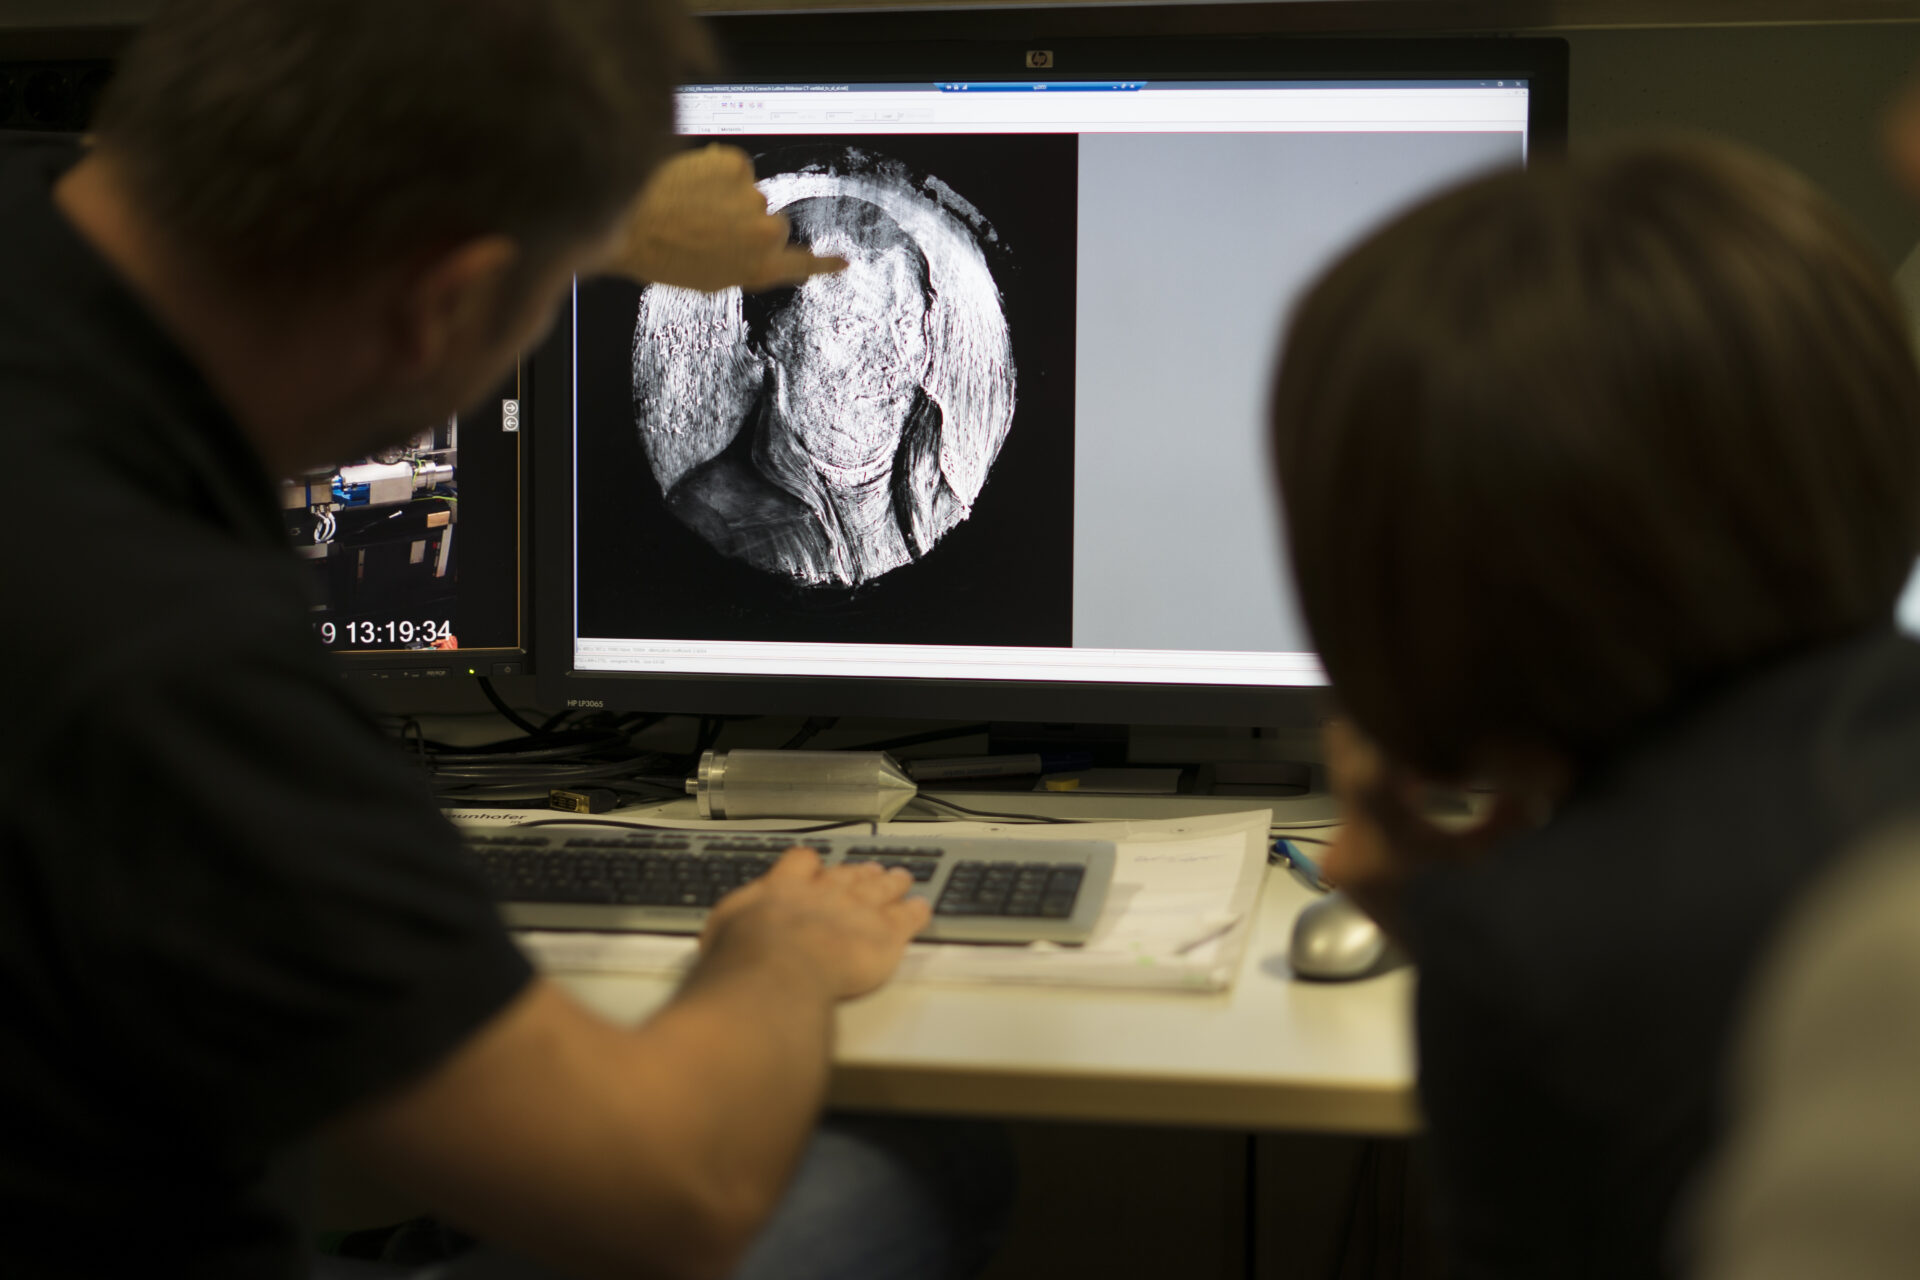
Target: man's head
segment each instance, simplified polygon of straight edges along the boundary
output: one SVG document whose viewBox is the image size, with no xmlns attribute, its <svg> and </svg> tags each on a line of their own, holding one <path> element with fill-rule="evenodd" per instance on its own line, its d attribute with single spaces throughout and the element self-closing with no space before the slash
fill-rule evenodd
<svg viewBox="0 0 1920 1280">
<path fill-rule="evenodd" d="M 797 290 L 751 308 L 756 345 L 779 370 L 785 423 L 811 457 L 828 473 L 854 480 L 891 463 L 909 414 L 928 373 L 931 354 L 927 326 L 932 293 L 927 257 L 893 217 L 868 200 L 837 196 L 802 199 L 784 208 L 795 240 L 817 253 L 842 256 L 850 264 L 839 274 L 817 277 Z"/>
<path fill-rule="evenodd" d="M 97 151 L 142 221 L 192 272 L 257 299 L 284 299 L 288 311 L 369 288 L 389 291 L 399 377 L 421 400 L 477 394 L 539 329 L 573 266 L 590 258 L 671 144 L 672 86 L 702 55 L 698 32 L 667 0 L 169 0 L 127 52 L 97 114 Z"/>
<path fill-rule="evenodd" d="M 1576 763 L 1598 757 L 1675 704 L 1764 659 L 1886 622 L 1920 545 L 1920 378 L 1886 275 L 1816 192 L 1771 162 L 1708 143 L 1644 144 L 1532 172 L 1488 178 L 1436 200 L 1381 231 L 1327 273 L 1296 312 L 1271 400 L 1276 462 L 1302 604 L 1338 699 L 1393 760 L 1438 778 L 1460 778 L 1506 753 L 1548 751 Z"/>
</svg>

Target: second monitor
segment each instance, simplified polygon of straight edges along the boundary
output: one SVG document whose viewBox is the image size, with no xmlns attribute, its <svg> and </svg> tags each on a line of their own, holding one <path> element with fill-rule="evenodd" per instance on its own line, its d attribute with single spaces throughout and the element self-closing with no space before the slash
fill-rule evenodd
<svg viewBox="0 0 1920 1280">
<path fill-rule="evenodd" d="M 1414 200 L 1485 170 L 1525 163 L 1555 93 L 1516 69 L 1542 51 L 1506 41 L 1478 70 L 1410 72 L 1406 45 L 1338 73 L 1250 62 L 1237 69 L 1101 76 L 821 79 L 692 86 L 679 95 L 681 133 L 747 149 L 770 205 L 790 217 L 797 240 L 851 262 L 845 273 L 761 296 L 583 283 L 544 364 L 564 359 L 572 397 L 545 443 L 543 583 L 565 577 L 573 591 L 542 608 L 556 702 L 663 710 L 840 712 L 1281 724 L 1281 698 L 1324 683 L 1289 590 L 1262 424 L 1271 363 L 1292 298 L 1347 245 Z"/>
</svg>

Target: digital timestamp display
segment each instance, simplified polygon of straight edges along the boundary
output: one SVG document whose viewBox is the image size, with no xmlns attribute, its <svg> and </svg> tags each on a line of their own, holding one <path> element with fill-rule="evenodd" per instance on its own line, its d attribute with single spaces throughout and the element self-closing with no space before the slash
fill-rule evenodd
<svg viewBox="0 0 1920 1280">
<path fill-rule="evenodd" d="M 322 643 L 330 647 L 338 645 L 363 647 L 386 646 L 457 648 L 452 620 L 390 619 L 385 621 L 361 620 L 338 623 L 327 621 L 317 623 L 315 629 Z"/>
</svg>

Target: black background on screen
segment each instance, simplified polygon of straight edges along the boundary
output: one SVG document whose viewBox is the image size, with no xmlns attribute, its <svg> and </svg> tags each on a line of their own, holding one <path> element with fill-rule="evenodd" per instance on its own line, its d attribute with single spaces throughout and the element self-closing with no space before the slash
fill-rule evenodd
<svg viewBox="0 0 1920 1280">
<path fill-rule="evenodd" d="M 1001 250 L 988 246 L 988 262 L 1002 291 L 1017 373 L 1016 410 L 1008 436 L 968 519 L 949 532 L 925 558 L 857 588 L 808 588 L 721 555 L 669 513 L 642 448 L 631 402 L 633 340 L 639 289 L 623 281 L 584 282 L 578 299 L 578 634 L 589 637 L 1070 647 L 1071 641 L 1073 494 L 1073 407 L 1077 138 L 1065 135 L 726 138 L 756 155 L 762 176 L 797 166 L 778 157 L 855 146 L 902 161 L 917 175 L 935 175 L 978 208 L 999 234 Z"/>
</svg>

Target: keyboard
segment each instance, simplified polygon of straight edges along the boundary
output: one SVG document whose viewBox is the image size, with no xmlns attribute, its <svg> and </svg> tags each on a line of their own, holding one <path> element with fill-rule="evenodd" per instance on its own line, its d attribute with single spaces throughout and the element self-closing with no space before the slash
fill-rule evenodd
<svg viewBox="0 0 1920 1280">
<path fill-rule="evenodd" d="M 1112 880 L 1116 852 L 1110 842 L 1046 839 L 859 836 L 667 829 L 612 833 L 598 830 L 550 828 L 467 833 L 467 844 L 487 878 L 510 928 L 623 932 L 698 933 L 714 901 L 765 872 L 785 850 L 797 844 L 814 848 L 828 864 L 871 862 L 907 870 L 915 881 L 911 893 L 933 903 L 932 918 L 919 940 L 981 943 L 1084 942 L 1094 929 Z"/>
</svg>

